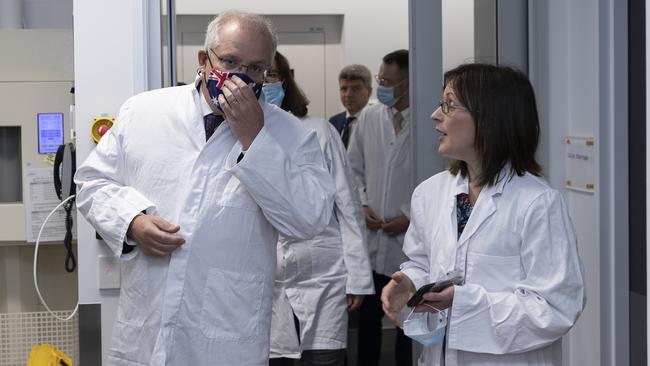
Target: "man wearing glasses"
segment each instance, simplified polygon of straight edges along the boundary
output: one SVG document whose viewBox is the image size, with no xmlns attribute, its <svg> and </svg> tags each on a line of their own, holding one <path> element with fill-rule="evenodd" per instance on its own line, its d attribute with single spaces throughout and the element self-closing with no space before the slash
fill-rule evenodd
<svg viewBox="0 0 650 366">
<path fill-rule="evenodd" d="M 411 178 L 411 142 L 409 126 L 409 70 L 407 50 L 398 50 L 385 55 L 376 78 L 378 85 L 376 92 L 380 104 L 368 106 L 360 114 L 356 128 L 352 132 L 348 151 L 351 165 L 360 184 L 360 194 L 366 221 L 368 250 L 373 268 L 373 276 L 375 287 L 375 295 L 367 296 L 360 309 L 359 320 L 359 345 L 358 364 L 364 366 L 378 366 L 381 349 L 381 336 L 383 312 L 380 297 L 382 289 L 390 280 L 390 276 L 399 269 L 400 264 L 406 261 L 406 257 L 402 250 L 404 236 L 409 224 L 410 199 L 413 189 Z M 396 331 L 395 358 L 396 365 L 411 365 L 411 342 L 398 327 Z"/>
<path fill-rule="evenodd" d="M 316 134 L 303 128 L 295 117 L 268 104 L 259 93 L 265 72 L 273 59 L 277 40 L 266 19 L 253 14 L 231 11 L 220 14 L 208 27 L 204 49 L 198 52 L 199 74 L 195 84 L 146 92 L 131 98 L 122 107 L 116 125 L 103 138 L 76 174 L 78 208 L 103 238 L 109 249 L 122 260 L 122 283 L 117 316 L 107 357 L 110 365 L 266 365 L 269 357 L 269 339 L 278 232 L 290 237 L 307 239 L 320 232 L 330 220 L 334 183 L 326 169 Z"/>
</svg>

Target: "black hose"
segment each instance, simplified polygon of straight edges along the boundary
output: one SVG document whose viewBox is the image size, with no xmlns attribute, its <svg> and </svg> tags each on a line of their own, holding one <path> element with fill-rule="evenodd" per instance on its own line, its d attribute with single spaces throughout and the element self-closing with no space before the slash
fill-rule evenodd
<svg viewBox="0 0 650 366">
<path fill-rule="evenodd" d="M 73 224 L 71 212 L 75 200 L 74 198 L 65 203 L 64 207 L 66 214 L 65 222 L 66 226 L 66 232 L 64 240 L 64 245 L 67 252 L 65 262 L 65 268 L 67 272 L 71 273 L 75 271 L 76 267 L 76 260 L 72 248 L 72 226 Z"/>
</svg>

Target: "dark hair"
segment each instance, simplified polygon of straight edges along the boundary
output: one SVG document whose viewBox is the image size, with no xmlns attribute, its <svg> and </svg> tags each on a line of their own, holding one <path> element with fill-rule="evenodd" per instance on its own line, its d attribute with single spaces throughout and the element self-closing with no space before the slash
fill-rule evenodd
<svg viewBox="0 0 650 366">
<path fill-rule="evenodd" d="M 397 50 L 387 54 L 383 57 L 382 62 L 387 65 L 393 64 L 393 63 L 397 64 L 399 70 L 403 72 L 408 76 L 409 66 L 409 51 L 404 49 L 400 49 L 402 50 Z"/>
<path fill-rule="evenodd" d="M 481 159 L 481 172 L 479 177 L 472 177 L 478 186 L 493 185 L 501 179 L 500 173 L 506 164 L 510 163 L 510 171 L 506 173 L 510 179 L 515 173 L 520 177 L 526 172 L 539 176 L 542 169 L 535 159 L 535 153 L 538 145 L 540 131 L 539 120 L 533 88 L 525 74 L 511 67 L 476 63 L 462 65 L 444 73 L 444 84 L 452 88 L 460 103 L 467 107 L 473 118 L 476 130 L 474 146 Z M 469 171 L 465 162 L 453 160 L 450 167 L 450 172 L 455 175 L 460 172 L 465 177 Z"/>
<path fill-rule="evenodd" d="M 310 102 L 295 81 L 288 59 L 279 52 L 276 51 L 274 59 L 279 77 L 282 83 L 285 95 L 281 105 L 282 109 L 291 113 L 298 117 L 304 117 L 308 112 L 307 106 Z"/>
</svg>

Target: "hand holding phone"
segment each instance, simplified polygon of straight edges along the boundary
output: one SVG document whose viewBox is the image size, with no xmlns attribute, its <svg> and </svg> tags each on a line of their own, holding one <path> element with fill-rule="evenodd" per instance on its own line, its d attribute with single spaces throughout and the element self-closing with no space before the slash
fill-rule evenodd
<svg viewBox="0 0 650 366">
<path fill-rule="evenodd" d="M 407 301 L 407 306 L 414 307 L 420 305 L 423 301 L 423 295 L 428 292 L 439 292 L 450 286 L 459 284 L 463 281 L 463 277 L 457 274 L 450 274 L 450 276 L 438 281 L 431 283 L 425 285 L 419 288 L 413 296 Z"/>
</svg>

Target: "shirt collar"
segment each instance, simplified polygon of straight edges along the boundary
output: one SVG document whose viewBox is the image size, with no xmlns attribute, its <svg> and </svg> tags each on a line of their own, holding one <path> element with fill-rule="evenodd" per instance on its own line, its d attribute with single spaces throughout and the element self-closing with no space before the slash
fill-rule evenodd
<svg viewBox="0 0 650 366">
<path fill-rule="evenodd" d="M 201 88 L 202 79 L 201 79 L 200 75 L 197 75 L 195 79 L 195 86 L 194 90 L 198 95 L 199 101 L 200 99 L 199 106 L 201 110 L 201 115 L 205 117 L 207 115 L 214 113 L 212 109 L 206 100 Z"/>
<path fill-rule="evenodd" d="M 492 196 L 502 194 L 506 184 L 513 178 L 510 163 L 506 163 L 505 167 L 500 171 L 499 180 L 493 185 L 484 187 L 483 191 Z M 455 196 L 461 193 L 469 194 L 469 182 L 467 177 L 463 177 L 459 172 L 455 177 L 455 182 L 453 186 L 452 194 Z"/>
<path fill-rule="evenodd" d="M 351 117 L 355 117 L 353 118 L 358 119 L 359 115 L 360 115 L 362 110 L 364 109 L 362 107 L 362 109 L 357 112 L 358 113 L 352 114 L 350 114 L 346 109 L 346 119 Z"/>
<path fill-rule="evenodd" d="M 407 108 L 401 111 L 401 113 L 405 121 L 407 121 L 410 115 L 410 107 L 407 107 Z M 395 115 L 398 111 L 396 108 L 392 107 L 390 108 L 392 115 Z"/>
</svg>

